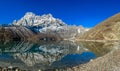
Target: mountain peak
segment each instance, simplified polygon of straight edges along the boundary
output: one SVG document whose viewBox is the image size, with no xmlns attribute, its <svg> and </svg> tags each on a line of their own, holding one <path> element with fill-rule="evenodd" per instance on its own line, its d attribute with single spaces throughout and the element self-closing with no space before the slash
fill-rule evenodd
<svg viewBox="0 0 120 71">
<path fill-rule="evenodd" d="M 44 14 L 44 15 L 49 17 L 53 17 L 54 16 L 50 13 L 48 14 Z"/>
<path fill-rule="evenodd" d="M 48 13 L 50 14 L 45 14 L 40 17 L 42 18 L 46 19 L 44 18 L 51 20 L 51 21 L 55 21 L 57 19 L 55 18 L 54 18 L 52 14 Z"/>
<path fill-rule="evenodd" d="M 32 17 L 36 16 L 43 17 L 53 18 L 53 15 L 51 13 L 45 14 L 42 15 L 42 16 L 34 14 L 33 12 L 28 12 L 23 16 L 26 17 Z"/>
<path fill-rule="evenodd" d="M 22 25 L 23 26 L 42 26 L 40 25 L 46 26 L 44 25 L 49 26 L 53 25 L 51 26 L 55 25 L 54 26 L 56 25 L 57 26 L 63 25 L 66 25 L 63 21 L 57 18 L 55 18 L 51 15 L 53 14 L 48 13 L 50 14 L 45 14 L 41 16 L 39 15 L 35 15 L 35 14 L 31 12 L 27 12 L 24 16 L 25 17 L 23 17 L 15 23 L 13 24 L 18 26 Z"/>
<path fill-rule="evenodd" d="M 32 12 L 28 12 L 24 15 L 36 15 Z"/>
<path fill-rule="evenodd" d="M 34 16 L 36 15 L 32 12 L 28 12 L 23 16 Z"/>
</svg>

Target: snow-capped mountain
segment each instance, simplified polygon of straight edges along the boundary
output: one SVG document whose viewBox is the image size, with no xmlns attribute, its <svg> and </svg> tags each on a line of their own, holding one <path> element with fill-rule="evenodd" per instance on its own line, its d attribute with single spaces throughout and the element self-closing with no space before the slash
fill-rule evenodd
<svg viewBox="0 0 120 71">
<path fill-rule="evenodd" d="M 17 21 L 15 20 L 13 21 L 13 25 L 20 26 L 25 26 L 32 30 L 33 31 L 39 33 L 54 34 L 56 35 L 57 34 L 61 36 L 63 38 L 72 38 L 79 34 L 82 34 L 88 30 L 88 29 L 81 26 L 69 25 L 68 25 L 61 20 L 57 18 L 55 18 L 50 14 L 45 14 L 41 16 L 39 15 L 35 15 L 34 13 L 30 12 L 29 12 L 25 14 L 21 19 Z"/>
<path fill-rule="evenodd" d="M 46 31 L 47 29 L 56 30 L 63 28 L 63 26 L 66 26 L 66 24 L 61 20 L 57 18 L 55 18 L 50 14 L 45 14 L 41 16 L 37 15 L 33 14 L 35 13 L 29 12 L 27 13 L 26 13 L 24 17 L 23 17 L 19 20 L 18 21 L 14 20 L 13 25 L 20 26 L 27 26 L 36 28 L 36 30 L 41 31 Z"/>
</svg>

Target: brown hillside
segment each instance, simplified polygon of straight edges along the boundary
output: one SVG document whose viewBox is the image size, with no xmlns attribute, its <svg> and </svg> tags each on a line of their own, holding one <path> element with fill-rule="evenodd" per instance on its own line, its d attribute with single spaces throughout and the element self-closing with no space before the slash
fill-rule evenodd
<svg viewBox="0 0 120 71">
<path fill-rule="evenodd" d="M 55 35 L 51 34 L 48 34 L 40 33 L 36 35 L 31 39 L 34 39 L 34 42 L 44 41 L 46 42 L 55 41 L 59 41 L 63 39 L 58 35 L 56 33 Z"/>
<path fill-rule="evenodd" d="M 27 40 L 31 39 L 31 36 L 32 38 L 35 34 L 31 31 L 25 27 L 18 27 L 12 26 L 14 27 L 10 26 L 12 27 L 0 27 L 0 40 L 4 40 L 2 41 L 9 40 Z"/>
<path fill-rule="evenodd" d="M 120 40 L 120 13 L 117 14 L 109 18 L 96 26 L 88 31 L 89 32 L 84 33 L 81 37 L 80 35 L 80 39 L 93 40 Z"/>
<path fill-rule="evenodd" d="M 15 40 L 27 41 L 28 40 L 34 42 L 45 41 L 49 41 L 47 42 L 52 41 L 59 41 L 63 39 L 57 34 L 52 35 L 54 34 L 44 34 L 42 33 L 36 34 L 29 29 L 25 27 L 15 26 L 10 26 L 8 27 L 0 27 L 0 41 L 4 41 Z"/>
</svg>

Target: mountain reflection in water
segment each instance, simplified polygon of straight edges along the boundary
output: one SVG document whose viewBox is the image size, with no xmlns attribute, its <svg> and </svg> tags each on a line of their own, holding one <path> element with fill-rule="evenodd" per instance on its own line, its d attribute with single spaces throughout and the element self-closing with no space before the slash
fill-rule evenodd
<svg viewBox="0 0 120 71">
<path fill-rule="evenodd" d="M 120 46 L 119 45 L 117 42 L 113 43 L 105 43 L 89 42 L 85 42 L 75 43 L 68 41 L 62 41 L 58 43 L 35 44 L 30 42 L 0 42 L 0 66 L 3 67 L 13 66 L 14 67 L 18 67 L 22 69 L 27 70 L 38 71 L 38 69 L 44 70 L 53 69 L 57 69 L 62 68 L 71 67 L 82 64 L 88 62 L 92 59 L 96 58 L 96 57 L 104 55 L 112 50 L 116 49 Z"/>
</svg>

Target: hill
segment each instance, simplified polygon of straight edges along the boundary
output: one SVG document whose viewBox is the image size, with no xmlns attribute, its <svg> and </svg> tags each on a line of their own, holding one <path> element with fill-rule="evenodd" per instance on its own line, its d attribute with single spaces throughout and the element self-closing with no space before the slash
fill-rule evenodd
<svg viewBox="0 0 120 71">
<path fill-rule="evenodd" d="M 120 40 L 120 13 L 117 14 L 109 18 L 96 26 L 83 34 L 84 35 L 79 36 L 80 41 L 81 39 L 84 40 L 84 39 L 87 40 Z"/>
</svg>

